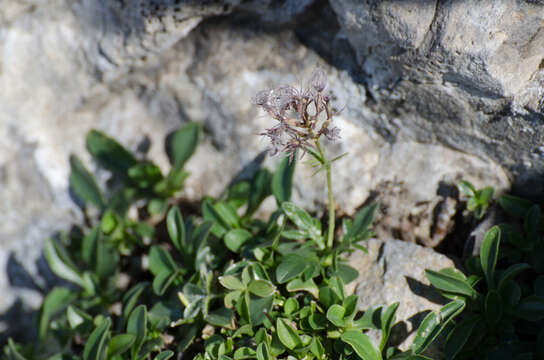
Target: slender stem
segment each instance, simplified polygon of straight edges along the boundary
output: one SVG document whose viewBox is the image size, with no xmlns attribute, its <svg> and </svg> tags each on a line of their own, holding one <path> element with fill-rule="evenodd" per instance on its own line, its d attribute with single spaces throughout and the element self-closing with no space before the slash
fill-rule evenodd
<svg viewBox="0 0 544 360">
<path fill-rule="evenodd" d="M 327 247 L 332 249 L 334 237 L 335 221 L 335 216 L 334 199 L 332 187 L 331 162 L 326 158 L 325 153 L 323 149 L 320 144 L 319 140 L 315 140 L 316 146 L 319 153 L 323 159 L 326 172 L 327 183 L 328 193 L 328 203 L 329 217 L 328 228 Z"/>
</svg>

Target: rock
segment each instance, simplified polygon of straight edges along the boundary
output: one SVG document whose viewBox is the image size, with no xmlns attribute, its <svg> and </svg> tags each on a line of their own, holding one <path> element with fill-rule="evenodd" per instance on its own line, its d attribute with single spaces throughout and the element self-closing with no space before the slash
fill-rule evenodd
<svg viewBox="0 0 544 360">
<path fill-rule="evenodd" d="M 453 266 L 453 262 L 445 256 L 437 253 L 430 249 L 402 241 L 391 239 L 386 240 L 370 239 L 364 244 L 368 249 L 368 255 L 358 250 L 349 257 L 349 264 L 359 271 L 359 278 L 349 285 L 359 297 L 358 308 L 364 310 L 373 305 L 390 305 L 398 301 L 400 302 L 396 315 L 397 323 L 392 330 L 390 343 L 398 345 L 401 350 L 408 350 L 412 343 L 420 323 L 430 311 L 437 311 L 448 301 L 434 289 L 426 278 L 424 271 L 428 269 L 437 271 L 444 268 Z M 435 343 L 426 350 L 426 354 L 435 359 L 440 358 L 439 343 Z M 379 338 L 379 334 L 371 332 L 372 336 Z"/>
<path fill-rule="evenodd" d="M 542 46 L 544 46 L 543 3 L 530 1 L 504 2 L 489 0 L 472 3 L 461 1 L 417 1 L 342 0 L 329 2 L 337 15 L 341 28 L 354 50 L 359 64 L 356 68 L 365 73 L 363 79 L 374 101 L 368 104 L 371 109 L 384 115 L 384 122 L 372 124 L 381 133 L 387 134 L 393 141 L 408 138 L 427 143 L 439 143 L 485 158 L 490 158 L 507 168 L 515 180 L 516 190 L 522 193 L 542 196 L 544 188 L 540 179 L 544 169 L 544 159 L 541 147 L 544 133 L 540 125 L 544 108 L 543 95 L 544 76 Z"/>
</svg>

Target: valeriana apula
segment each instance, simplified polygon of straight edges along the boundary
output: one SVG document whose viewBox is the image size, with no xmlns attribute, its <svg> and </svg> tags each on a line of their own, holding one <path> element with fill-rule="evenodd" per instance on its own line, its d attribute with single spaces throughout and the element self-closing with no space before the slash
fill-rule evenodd
<svg viewBox="0 0 544 360">
<path fill-rule="evenodd" d="M 290 85 L 286 85 L 276 88 L 259 91 L 253 98 L 253 103 L 259 106 L 278 122 L 259 135 L 268 137 L 271 144 L 268 154 L 272 156 L 280 152 L 286 153 L 292 160 L 296 150 L 301 149 L 303 154 L 323 135 L 332 141 L 338 139 L 340 130 L 332 125 L 334 113 L 331 106 L 330 97 L 324 93 L 327 83 L 326 75 L 323 70 L 319 69 L 313 72 L 307 86 L 303 88 L 297 88 Z"/>
<path fill-rule="evenodd" d="M 335 223 L 334 208 L 334 201 L 332 189 L 331 162 L 335 160 L 329 161 L 320 143 L 321 135 L 332 141 L 339 138 L 340 129 L 333 125 L 333 118 L 336 113 L 332 109 L 330 96 L 324 93 L 327 83 L 326 75 L 323 70 L 319 69 L 313 72 L 307 86 L 299 89 L 289 85 L 281 86 L 277 88 L 259 91 L 253 98 L 253 103 L 261 107 L 276 121 L 275 125 L 259 135 L 269 138 L 271 145 L 268 153 L 273 156 L 279 152 L 287 153 L 291 162 L 299 148 L 302 152 L 302 157 L 307 151 L 316 159 L 317 165 L 326 171 L 328 194 L 329 221 L 327 239 L 327 247 L 332 249 Z"/>
</svg>

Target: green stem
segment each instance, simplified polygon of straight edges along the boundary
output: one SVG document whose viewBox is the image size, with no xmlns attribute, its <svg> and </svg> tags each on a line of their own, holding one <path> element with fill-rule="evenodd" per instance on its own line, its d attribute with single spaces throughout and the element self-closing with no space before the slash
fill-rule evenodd
<svg viewBox="0 0 544 360">
<path fill-rule="evenodd" d="M 319 153 L 323 160 L 326 171 L 327 184 L 328 192 L 328 203 L 329 217 L 328 228 L 327 247 L 332 249 L 334 237 L 335 221 L 335 217 L 334 200 L 332 186 L 331 164 L 329 160 L 327 159 L 324 151 L 320 144 L 319 140 L 315 140 L 316 146 Z"/>
</svg>

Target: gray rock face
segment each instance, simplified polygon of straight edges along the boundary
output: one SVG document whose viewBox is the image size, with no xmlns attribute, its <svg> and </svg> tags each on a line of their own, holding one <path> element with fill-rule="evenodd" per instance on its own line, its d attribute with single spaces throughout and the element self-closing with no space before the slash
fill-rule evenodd
<svg viewBox="0 0 544 360">
<path fill-rule="evenodd" d="M 434 252 L 430 249 L 398 240 L 389 239 L 385 241 L 372 239 L 365 243 L 368 249 L 368 254 L 359 251 L 352 254 L 349 259 L 350 264 L 359 271 L 359 277 L 351 286 L 359 297 L 359 309 L 364 310 L 373 305 L 390 305 L 400 300 L 396 315 L 398 324 L 393 328 L 390 343 L 398 345 L 401 350 L 408 350 L 412 343 L 419 325 L 429 311 L 438 311 L 448 300 L 441 297 L 436 290 L 431 287 L 424 274 L 425 268 L 437 271 L 443 268 L 454 266 L 452 261 L 445 256 Z M 437 342 L 427 350 L 427 354 L 433 358 L 440 358 L 439 346 Z M 376 337 L 380 334 L 370 333 Z"/>
<path fill-rule="evenodd" d="M 510 170 L 520 191 L 533 194 L 542 193 L 542 182 L 534 179 L 543 173 L 544 163 L 541 146 L 543 138 L 542 125 L 544 72 L 542 66 L 544 51 L 543 5 L 535 2 L 519 1 L 437 1 L 423 0 L 415 1 L 341 0 L 330 2 L 366 76 L 365 80 L 375 101 L 371 106 L 375 111 L 387 114 L 382 124 L 375 124 L 394 139 L 409 138 L 428 143 L 439 143 L 484 157 L 490 157 Z"/>
<path fill-rule="evenodd" d="M 349 154 L 334 164 L 334 188 L 338 215 L 351 214 L 368 199 L 378 195 L 384 215 L 378 230 L 381 237 L 396 232 L 404 239 L 434 246 L 452 229 L 458 199 L 446 190 L 463 177 L 478 186 L 493 185 L 499 192 L 509 187 L 512 178 L 516 184 L 527 184 L 544 169 L 541 120 L 543 75 L 540 66 L 542 5 L 535 2 L 453 1 L 328 1 L 149 0 L 134 2 L 102 0 L 6 0 L 0 9 L 0 212 L 5 216 L 0 226 L 0 270 L 0 314 L 22 297 L 25 310 L 38 306 L 41 293 L 50 283 L 38 260 L 43 240 L 82 218 L 68 194 L 69 154 L 76 153 L 95 171 L 84 147 L 85 132 L 94 127 L 106 132 L 135 152 L 146 141 L 152 146 L 137 156 L 150 158 L 167 171 L 169 165 L 163 150 L 165 135 L 190 120 L 204 124 L 205 138 L 187 167 L 192 174 L 182 196 L 193 201 L 207 194 L 218 197 L 233 177 L 266 148 L 267 142 L 255 135 L 273 124 L 248 101 L 259 90 L 284 84 L 301 84 L 316 65 L 326 70 L 337 108 L 345 108 L 337 119 L 343 141 L 325 144 L 332 155 Z M 322 213 L 327 200 L 324 178 L 310 176 L 313 170 L 301 163 L 296 174 L 294 200 L 311 211 Z M 267 159 L 264 165 L 274 167 L 277 159 Z M 264 205 L 263 214 L 275 204 L 271 202 Z M 528 186 L 528 190 L 538 194 L 540 188 Z"/>
</svg>

